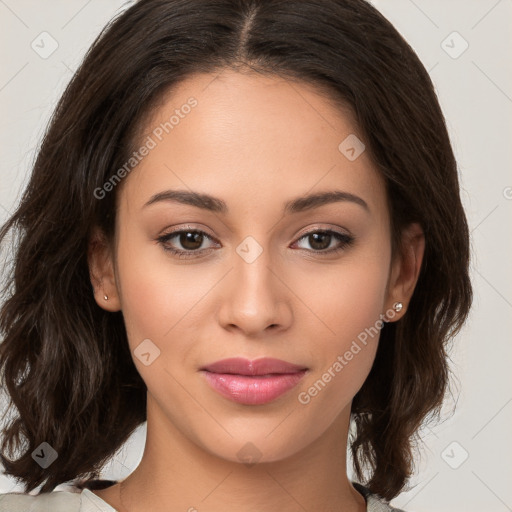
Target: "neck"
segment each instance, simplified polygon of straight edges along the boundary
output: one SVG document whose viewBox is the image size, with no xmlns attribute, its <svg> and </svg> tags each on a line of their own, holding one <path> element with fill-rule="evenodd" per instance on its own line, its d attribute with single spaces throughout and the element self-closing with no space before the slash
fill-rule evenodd
<svg viewBox="0 0 512 512">
<path fill-rule="evenodd" d="M 325 512 L 362 512 L 366 510 L 365 500 L 353 487 L 347 477 L 346 468 L 346 446 L 348 431 L 348 414 L 343 414 L 336 418 L 329 429 L 303 450 L 281 460 L 251 464 L 236 462 L 217 457 L 201 448 L 167 422 L 163 428 L 163 418 L 148 407 L 147 437 L 143 456 L 139 466 L 117 487 L 115 499 L 113 488 L 109 493 L 97 494 L 104 498 L 108 495 L 110 503 L 120 512 L 184 512 L 194 512 L 206 509 L 210 512 L 227 512 L 243 510 L 247 512 L 260 512 L 264 510 L 271 512 L 294 512 L 298 510 L 321 510 Z"/>
</svg>

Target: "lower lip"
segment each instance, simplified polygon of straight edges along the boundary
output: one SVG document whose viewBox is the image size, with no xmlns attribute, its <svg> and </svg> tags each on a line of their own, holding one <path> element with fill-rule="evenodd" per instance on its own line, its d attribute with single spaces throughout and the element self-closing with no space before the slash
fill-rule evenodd
<svg viewBox="0 0 512 512">
<path fill-rule="evenodd" d="M 212 388 L 225 397 L 235 402 L 248 405 L 258 405 L 268 403 L 295 387 L 305 374 L 307 370 L 289 374 L 274 374 L 266 376 L 248 376 L 232 374 L 227 374 L 215 373 L 203 370 L 201 371 Z"/>
</svg>

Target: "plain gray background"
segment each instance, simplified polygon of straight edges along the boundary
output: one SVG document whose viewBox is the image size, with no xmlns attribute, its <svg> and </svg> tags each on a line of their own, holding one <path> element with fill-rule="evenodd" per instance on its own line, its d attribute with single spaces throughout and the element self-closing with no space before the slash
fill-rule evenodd
<svg viewBox="0 0 512 512">
<path fill-rule="evenodd" d="M 511 438 L 512 410 L 511 362 L 512 290 L 511 254 L 512 176 L 510 165 L 512 161 L 512 0 L 374 0 L 373 4 L 390 20 L 417 52 L 433 80 L 445 115 L 460 171 L 463 198 L 472 232 L 473 257 L 472 270 L 475 298 L 470 320 L 457 338 L 451 356 L 457 380 L 454 384 L 454 398 L 447 397 L 446 411 L 457 401 L 456 413 L 437 426 L 421 430 L 424 443 L 410 490 L 394 500 L 393 504 L 410 512 L 477 512 L 512 512 L 512 442 Z M 2 42 L 0 77 L 1 130 L 0 189 L 0 222 L 5 221 L 20 197 L 45 126 L 58 99 L 85 52 L 107 21 L 118 11 L 131 3 L 118 0 L 0 0 L 0 23 Z M 117 479 L 126 477 L 139 463 L 145 439 L 145 426 L 142 426 L 105 469 L 103 477 Z M 23 491 L 13 480 L 0 475 L 0 492 Z"/>
</svg>

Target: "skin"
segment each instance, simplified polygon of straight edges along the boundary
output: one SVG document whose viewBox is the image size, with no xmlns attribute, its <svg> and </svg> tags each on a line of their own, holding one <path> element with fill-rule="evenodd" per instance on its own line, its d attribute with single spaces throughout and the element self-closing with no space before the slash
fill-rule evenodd
<svg viewBox="0 0 512 512">
<path fill-rule="evenodd" d="M 211 512 L 314 511 L 366 511 L 365 500 L 351 485 L 346 468 L 346 450 L 351 402 L 370 371 L 377 349 L 378 335 L 370 340 L 307 405 L 298 401 L 299 392 L 307 391 L 350 346 L 360 333 L 371 326 L 399 300 L 405 307 L 389 321 L 398 321 L 405 313 L 417 280 L 424 251 L 424 238 L 420 227 L 414 223 L 403 234 L 404 250 L 392 260 L 390 222 L 385 188 L 366 151 L 352 162 L 337 148 L 348 135 L 358 133 L 354 120 L 314 87 L 276 77 L 224 70 L 220 75 L 203 74 L 191 76 L 170 93 L 145 125 L 144 137 L 193 96 L 198 102 L 125 179 L 119 191 L 115 245 L 106 244 L 99 229 L 91 239 L 89 261 L 97 305 L 109 311 L 123 311 L 132 353 L 143 340 L 150 339 L 161 352 L 148 367 L 133 355 L 134 364 L 148 387 L 147 439 L 141 463 L 123 482 L 121 504 L 118 485 L 94 492 L 117 510 L 129 512 L 207 510 Z M 296 387 L 269 404 L 253 406 L 233 403 L 210 388 L 198 368 L 226 357 L 273 357 L 306 366 L 309 372 Z M 189 228 L 207 233 L 199 249 L 208 249 L 202 255 L 183 260 L 165 251 L 156 238 L 173 230 Z M 212 212 L 178 202 L 162 201 L 143 207 L 154 194 L 170 189 L 191 190 L 212 195 L 226 202 L 229 213 Z M 284 204 L 300 195 L 341 189 L 365 200 L 369 210 L 352 201 L 332 202 L 299 213 L 283 214 Z M 305 235 L 327 229 L 349 234 L 356 240 L 336 254 L 321 256 L 321 248 L 341 246 L 336 237 L 318 242 Z M 264 251 L 250 264 L 235 251 L 248 235 L 254 238 Z M 249 442 L 258 449 L 257 464 L 247 465 L 236 453 Z M 194 244 L 176 236 L 166 244 L 181 250 L 194 250 Z"/>
</svg>

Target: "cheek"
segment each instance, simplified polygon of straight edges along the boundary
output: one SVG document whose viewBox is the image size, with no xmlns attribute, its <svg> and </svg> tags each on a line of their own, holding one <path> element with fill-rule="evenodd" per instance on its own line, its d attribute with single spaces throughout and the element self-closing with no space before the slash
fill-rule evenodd
<svg viewBox="0 0 512 512">
<path fill-rule="evenodd" d="M 186 364 L 190 365 L 190 351 L 194 349 L 189 340 L 196 338 L 194 317 L 200 314 L 201 308 L 197 305 L 208 290 L 208 283 L 192 285 L 190 272 L 183 272 L 169 264 L 164 253 L 155 259 L 157 252 L 149 243 L 146 250 L 141 243 L 137 249 L 134 243 L 119 244 L 118 255 L 118 269 L 121 285 L 122 311 L 133 361 L 139 373 L 153 397 L 158 397 L 163 404 L 170 390 L 174 390 L 175 398 L 173 407 L 177 413 L 186 411 L 186 401 L 188 397 L 175 382 L 183 381 L 182 370 Z M 146 352 L 150 355 L 144 359 Z"/>
<path fill-rule="evenodd" d="M 299 295 L 306 298 L 305 302 L 316 315 L 308 315 L 311 326 L 316 323 L 322 334 L 323 339 L 332 341 L 335 345 L 342 344 L 355 337 L 364 329 L 373 325 L 383 312 L 388 274 L 386 259 L 355 258 L 351 261 L 348 259 L 342 264 L 335 268 L 315 273 L 314 284 L 309 280 L 303 284 Z"/>
<path fill-rule="evenodd" d="M 311 402 L 314 407 L 321 407 L 324 414 L 332 419 L 349 403 L 365 381 L 372 366 L 376 353 L 380 331 L 383 325 L 381 318 L 387 280 L 387 263 L 386 259 L 370 258 L 358 258 L 341 266 L 331 275 L 323 275 L 317 279 L 313 292 L 309 291 L 307 297 L 312 310 L 318 312 L 321 322 L 310 314 L 309 327 L 310 337 L 313 342 L 310 347 L 311 360 L 317 362 L 309 379 L 302 388 L 303 393 L 299 398 L 299 402 L 305 405 Z M 315 337 L 312 333 L 316 330 L 319 334 Z"/>
<path fill-rule="evenodd" d="M 205 290 L 206 286 L 195 280 L 191 282 L 190 272 L 185 272 L 178 267 L 173 267 L 163 250 L 144 240 L 139 243 L 127 233 L 125 239 L 120 240 L 118 251 L 118 269 L 121 286 L 121 296 L 123 315 L 131 348 L 134 349 L 137 343 L 147 338 L 152 339 L 162 350 L 165 340 L 172 338 L 173 332 L 180 328 L 180 321 L 186 317 L 187 321 L 194 312 L 193 305 L 198 303 Z"/>
</svg>

